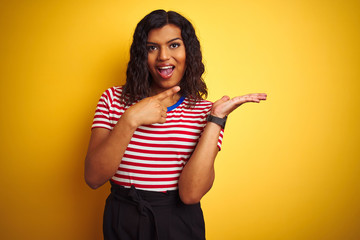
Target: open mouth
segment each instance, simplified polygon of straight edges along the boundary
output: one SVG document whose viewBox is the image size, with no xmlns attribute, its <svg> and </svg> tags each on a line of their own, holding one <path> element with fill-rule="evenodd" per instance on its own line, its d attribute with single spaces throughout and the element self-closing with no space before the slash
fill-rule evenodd
<svg viewBox="0 0 360 240">
<path fill-rule="evenodd" d="M 166 79 L 171 77 L 175 68 L 175 66 L 165 66 L 161 67 L 157 67 L 157 70 L 161 77 Z"/>
</svg>

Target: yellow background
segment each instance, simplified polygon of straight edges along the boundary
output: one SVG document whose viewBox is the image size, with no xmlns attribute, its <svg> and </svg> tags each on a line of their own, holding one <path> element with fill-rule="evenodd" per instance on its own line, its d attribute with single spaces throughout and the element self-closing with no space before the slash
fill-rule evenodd
<svg viewBox="0 0 360 240">
<path fill-rule="evenodd" d="M 289 1 L 285 0 L 221 1 L 192 0 L 170 1 L 110 1 L 69 1 L 9 1 L 1 0 L 0 5 L 0 60 L 1 160 L 0 239 L 101 239 L 102 212 L 109 185 L 104 186 L 94 192 L 83 181 L 83 167 L 95 106 L 102 92 L 109 87 L 123 83 L 132 35 L 137 22 L 150 11 L 160 8 L 178 11 L 191 20 L 201 41 L 206 67 L 205 78 L 210 92 L 209 99 L 213 101 L 225 94 L 232 96 L 255 92 L 267 92 L 268 100 L 259 104 L 246 104 L 230 115 L 225 133 L 223 148 L 216 161 L 216 180 L 213 188 L 202 200 L 207 229 L 207 239 L 284 240 L 351 240 L 360 239 L 360 153 L 359 149 L 360 11 L 360 1 L 320 0 Z"/>
</svg>

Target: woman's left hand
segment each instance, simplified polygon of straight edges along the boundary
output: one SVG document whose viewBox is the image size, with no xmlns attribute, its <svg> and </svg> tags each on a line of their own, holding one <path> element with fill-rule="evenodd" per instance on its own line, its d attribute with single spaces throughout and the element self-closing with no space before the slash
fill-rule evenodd
<svg viewBox="0 0 360 240">
<path fill-rule="evenodd" d="M 266 100 L 267 96 L 265 93 L 255 93 L 253 94 L 249 94 L 232 98 L 231 100 L 229 96 L 224 96 L 220 99 L 216 101 L 213 105 L 211 112 L 211 115 L 221 118 L 223 118 L 228 115 L 234 110 L 243 104 L 249 102 L 253 102 L 258 103 L 262 100 Z"/>
</svg>

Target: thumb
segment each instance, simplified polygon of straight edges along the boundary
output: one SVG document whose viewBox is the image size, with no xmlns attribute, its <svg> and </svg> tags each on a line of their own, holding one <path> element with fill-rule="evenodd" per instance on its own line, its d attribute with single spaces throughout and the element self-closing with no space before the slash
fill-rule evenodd
<svg viewBox="0 0 360 240">
<path fill-rule="evenodd" d="M 214 104 L 217 104 L 215 105 L 223 103 L 231 99 L 229 98 L 231 97 L 224 95 L 226 96 L 224 96 L 220 99 L 215 102 Z"/>
<path fill-rule="evenodd" d="M 167 97 L 171 97 L 172 96 L 178 92 L 180 91 L 180 87 L 178 86 L 174 86 L 176 87 L 172 87 L 172 88 L 158 94 L 154 96 L 157 100 L 161 101 L 167 98 Z"/>
<path fill-rule="evenodd" d="M 228 101 L 229 99 L 230 101 L 230 97 L 225 95 L 226 96 L 224 96 L 219 100 L 222 100 L 224 102 Z"/>
</svg>

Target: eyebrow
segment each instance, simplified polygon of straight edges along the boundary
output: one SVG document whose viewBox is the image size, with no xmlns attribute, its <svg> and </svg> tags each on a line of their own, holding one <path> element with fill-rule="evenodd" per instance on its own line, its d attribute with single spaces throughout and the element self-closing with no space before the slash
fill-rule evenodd
<svg viewBox="0 0 360 240">
<path fill-rule="evenodd" d="M 176 40 L 181 40 L 182 42 L 182 39 L 180 38 L 176 38 L 172 39 L 165 43 L 169 43 Z M 146 44 L 150 44 L 159 45 L 157 43 L 151 42 L 146 42 Z"/>
</svg>

